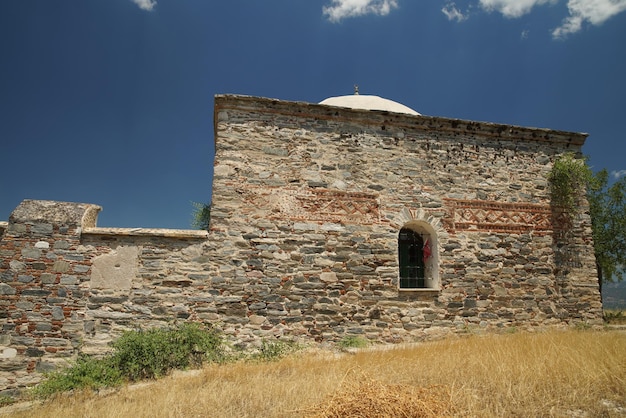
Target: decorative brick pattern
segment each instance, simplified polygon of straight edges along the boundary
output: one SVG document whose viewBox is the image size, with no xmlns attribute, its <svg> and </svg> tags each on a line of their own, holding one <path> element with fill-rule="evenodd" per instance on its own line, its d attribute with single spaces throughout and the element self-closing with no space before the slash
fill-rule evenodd
<svg viewBox="0 0 626 418">
<path fill-rule="evenodd" d="M 549 205 L 545 205 L 525 203 L 509 203 L 493 201 L 476 200 L 444 199 L 448 210 L 447 216 L 443 221 L 449 232 L 466 231 L 502 233 L 513 233 L 517 234 L 534 233 L 543 235 L 552 232 L 552 211 Z"/>
<path fill-rule="evenodd" d="M 349 192 L 317 188 L 296 189 L 282 188 L 249 187 L 246 191 L 246 199 L 249 204 L 261 208 L 270 209 L 267 219 L 288 219 L 296 221 L 328 222 L 350 224 L 371 224 L 380 222 L 379 206 L 376 194 L 359 192 Z"/>
</svg>

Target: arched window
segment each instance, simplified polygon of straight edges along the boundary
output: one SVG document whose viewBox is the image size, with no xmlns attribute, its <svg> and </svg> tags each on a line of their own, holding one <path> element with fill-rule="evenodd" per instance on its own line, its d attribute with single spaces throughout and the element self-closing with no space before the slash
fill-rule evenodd
<svg viewBox="0 0 626 418">
<path fill-rule="evenodd" d="M 398 235 L 398 278 L 397 282 L 399 290 L 414 291 L 439 291 L 441 287 L 439 265 L 439 236 L 446 233 L 439 220 L 431 216 L 424 209 L 410 209 L 404 208 L 394 219 L 394 224 L 400 227 Z"/>
<path fill-rule="evenodd" d="M 402 228 L 399 233 L 398 244 L 400 275 L 400 288 L 425 288 L 425 243 L 424 239 L 421 235 L 409 228 Z M 430 255 L 427 253 L 426 258 Z"/>
</svg>

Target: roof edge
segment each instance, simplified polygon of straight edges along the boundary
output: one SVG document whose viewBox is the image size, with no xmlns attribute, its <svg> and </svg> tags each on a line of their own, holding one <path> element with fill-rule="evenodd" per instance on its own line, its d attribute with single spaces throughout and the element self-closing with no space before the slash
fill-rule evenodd
<svg viewBox="0 0 626 418">
<path fill-rule="evenodd" d="M 277 99 L 245 95 L 227 94 L 216 94 L 214 98 L 214 130 L 217 134 L 217 125 L 220 120 L 219 115 L 220 111 L 231 109 L 252 110 L 262 113 L 286 114 L 297 117 L 314 117 L 320 119 L 356 121 L 360 123 L 376 126 L 391 125 L 409 129 L 426 130 L 436 129 L 442 131 L 465 133 L 469 132 L 499 139 L 520 140 L 543 142 L 561 143 L 577 146 L 582 146 L 589 134 L 545 128 L 527 127 L 515 125 L 432 116 L 414 115 L 385 111 L 347 108 L 300 101 L 289 101 Z"/>
</svg>

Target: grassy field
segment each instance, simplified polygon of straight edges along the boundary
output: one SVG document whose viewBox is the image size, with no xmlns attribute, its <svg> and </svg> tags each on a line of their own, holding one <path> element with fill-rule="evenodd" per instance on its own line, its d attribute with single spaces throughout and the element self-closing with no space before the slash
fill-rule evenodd
<svg viewBox="0 0 626 418">
<path fill-rule="evenodd" d="M 222 365 L 211 365 L 196 373 L 178 374 L 153 382 L 120 389 L 108 394 L 80 393 L 61 396 L 21 412 L 11 411 L 11 417 L 266 417 L 428 417 L 451 416 L 484 417 L 609 417 L 626 416 L 626 333 L 613 331 L 552 331 L 544 333 L 518 333 L 498 335 L 475 335 L 407 346 L 397 346 L 385 349 L 373 348 L 350 354 L 311 350 L 300 352 L 276 362 L 244 362 Z"/>
</svg>

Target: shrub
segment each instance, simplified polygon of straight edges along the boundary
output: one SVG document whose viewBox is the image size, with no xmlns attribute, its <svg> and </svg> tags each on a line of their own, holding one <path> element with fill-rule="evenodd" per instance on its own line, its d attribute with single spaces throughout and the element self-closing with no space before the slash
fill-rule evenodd
<svg viewBox="0 0 626 418">
<path fill-rule="evenodd" d="M 0 408 L 10 405 L 16 402 L 16 399 L 10 396 L 2 395 L 0 395 Z"/>
<path fill-rule="evenodd" d="M 609 324 L 626 324 L 626 315 L 624 315 L 624 311 L 620 310 L 604 310 L 604 321 Z"/>
<path fill-rule="evenodd" d="M 222 339 L 217 333 L 201 328 L 197 323 L 187 323 L 176 328 L 164 329 L 156 328 L 152 329 L 126 332 L 112 344 L 114 351 L 111 360 L 113 367 L 119 370 L 126 379 L 133 381 L 141 379 L 149 379 L 162 376 L 174 369 L 183 369 L 200 366 L 205 360 L 218 361 L 222 358 Z"/>
<path fill-rule="evenodd" d="M 344 336 L 337 344 L 340 349 L 361 348 L 367 347 L 369 345 L 369 341 L 363 337 L 357 336 Z"/>
<path fill-rule="evenodd" d="M 200 366 L 205 361 L 221 361 L 223 357 L 221 336 L 214 331 L 205 329 L 198 324 L 191 323 L 172 328 L 132 331 L 126 332 L 116 341 L 112 343 L 114 351 L 109 355 L 100 359 L 82 355 L 71 367 L 47 375 L 47 379 L 34 388 L 33 394 L 38 397 L 48 397 L 54 394 L 75 389 L 96 389 L 118 385 L 125 381 L 132 381 L 163 376 L 172 370 Z"/>
<path fill-rule="evenodd" d="M 577 158 L 572 152 L 561 156 L 555 161 L 548 177 L 550 188 L 550 194 L 553 204 L 563 209 L 568 216 L 572 219 L 578 214 L 579 208 L 579 200 L 584 194 L 586 188 L 593 180 L 593 174 L 591 170 L 587 165 L 585 159 Z"/>
<path fill-rule="evenodd" d="M 277 340 L 270 341 L 263 340 L 260 348 L 258 353 L 253 354 L 251 357 L 253 360 L 272 361 L 278 360 L 284 357 L 290 353 L 298 349 L 296 343 Z"/>
<path fill-rule="evenodd" d="M 93 357 L 85 356 L 81 356 L 71 367 L 48 374 L 46 380 L 41 383 L 33 389 L 33 394 L 38 397 L 46 398 L 54 394 L 75 389 L 97 389 L 105 387 L 116 386 L 122 383 L 123 377 L 120 371 L 115 369 L 112 365 L 109 358 L 98 359 Z"/>
</svg>

